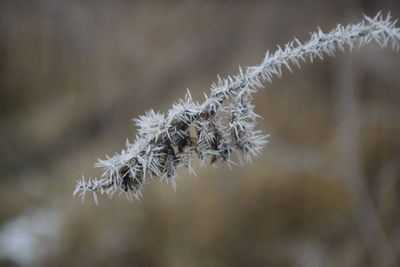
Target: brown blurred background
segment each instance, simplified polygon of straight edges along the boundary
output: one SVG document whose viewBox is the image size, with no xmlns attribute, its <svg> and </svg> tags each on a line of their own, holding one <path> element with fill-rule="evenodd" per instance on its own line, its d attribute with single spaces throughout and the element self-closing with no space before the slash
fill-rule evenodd
<svg viewBox="0 0 400 267">
<path fill-rule="evenodd" d="M 201 168 L 196 166 L 197 178 L 182 170 L 176 194 L 170 186 L 155 179 L 145 187 L 143 200 L 131 203 L 122 196 L 109 200 L 103 196 L 97 208 L 89 196 L 83 204 L 71 195 L 79 176 L 98 176 L 101 172 L 92 165 L 97 159 L 121 150 L 126 138 L 134 139 L 135 128 L 131 120 L 151 107 L 165 112 L 189 87 L 195 99 L 202 101 L 202 94 L 217 77 L 236 74 L 239 66 L 258 65 L 267 49 L 271 51 L 296 36 L 304 42 L 318 25 L 326 32 L 338 23 L 358 22 L 364 13 L 372 16 L 380 10 L 400 19 L 400 3 L 394 0 L 280 1 L 173 1 L 169 2 L 93 1 L 9 1 L 0 2 L 0 266 L 332 266 L 398 266 L 400 250 L 400 55 L 389 49 L 380 49 L 375 45 L 303 66 L 292 74 L 286 71 L 282 80 L 275 79 L 256 95 L 256 112 L 263 116 L 259 128 L 271 134 L 270 143 L 253 163 L 235 167 L 231 170 L 225 166 Z"/>
</svg>

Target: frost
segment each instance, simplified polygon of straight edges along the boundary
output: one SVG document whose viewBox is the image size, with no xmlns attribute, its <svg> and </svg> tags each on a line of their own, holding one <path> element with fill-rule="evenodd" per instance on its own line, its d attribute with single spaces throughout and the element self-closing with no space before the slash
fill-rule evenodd
<svg viewBox="0 0 400 267">
<path fill-rule="evenodd" d="M 97 204 L 97 193 L 106 194 L 111 197 L 117 192 L 126 194 L 127 198 L 131 200 L 133 196 L 140 199 L 143 186 L 148 183 L 148 177 L 157 177 L 166 181 L 176 188 L 177 170 L 181 167 L 187 167 L 193 174 L 192 162 L 195 157 L 199 158 L 202 165 L 209 159 L 212 164 L 219 162 L 225 163 L 229 165 L 234 163 L 233 155 L 237 155 L 240 162 L 242 156 L 248 161 L 261 152 L 262 148 L 266 145 L 268 136 L 261 133 L 256 127 L 259 116 L 255 114 L 252 96 L 266 81 L 271 82 L 274 77 L 282 78 L 282 69 L 285 68 L 292 72 L 292 66 L 301 67 L 301 63 L 312 62 L 317 58 L 322 60 L 325 55 L 334 56 L 337 50 L 344 51 L 346 46 L 350 50 L 364 46 L 373 41 L 382 47 L 390 46 L 398 52 L 400 48 L 400 29 L 395 26 L 396 21 L 391 20 L 389 13 L 385 18 L 379 13 L 373 18 L 365 16 L 359 24 L 344 26 L 338 25 L 328 33 L 323 33 L 321 28 L 310 34 L 310 39 L 306 42 L 302 43 L 296 38 L 282 47 L 278 46 L 276 52 L 272 54 L 268 50 L 260 66 L 247 67 L 244 71 L 240 66 L 238 75 L 224 79 L 218 77 L 218 81 L 212 84 L 210 95 L 205 95 L 205 100 L 201 105 L 193 100 L 188 90 L 185 98 L 175 102 L 166 115 L 150 110 L 134 121 L 138 127 L 137 136 L 132 144 L 127 142 L 125 149 L 111 157 L 107 156 L 103 161 L 99 159 L 95 166 L 104 169 L 101 179 L 78 180 L 74 194 L 80 196 L 83 200 L 87 191 L 92 191 Z"/>
</svg>

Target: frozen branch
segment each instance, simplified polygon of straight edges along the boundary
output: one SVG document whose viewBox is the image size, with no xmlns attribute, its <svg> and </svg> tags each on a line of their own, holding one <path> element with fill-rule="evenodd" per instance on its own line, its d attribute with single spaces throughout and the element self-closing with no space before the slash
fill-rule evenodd
<svg viewBox="0 0 400 267">
<path fill-rule="evenodd" d="M 390 14 L 385 18 L 380 13 L 373 18 L 365 16 L 359 24 L 345 26 L 339 25 L 329 32 L 324 34 L 320 29 L 311 35 L 309 41 L 302 43 L 296 38 L 272 54 L 268 52 L 260 65 L 246 68 L 244 72 L 240 67 L 238 75 L 224 79 L 219 78 L 217 83 L 212 84 L 210 95 L 205 95 L 205 101 L 201 104 L 193 101 L 189 91 L 184 98 L 175 103 L 166 115 L 152 110 L 134 120 L 138 128 L 137 135 L 133 143 L 127 141 L 126 146 L 120 153 L 97 162 L 95 166 L 104 169 L 101 179 L 78 180 L 74 194 L 79 194 L 83 198 L 88 190 L 93 192 L 97 204 L 96 192 L 105 193 L 110 197 L 117 192 L 126 193 L 130 200 L 134 195 L 138 199 L 141 195 L 141 190 L 147 182 L 149 177 L 155 176 L 172 184 L 175 190 L 178 169 L 183 166 L 194 172 L 191 165 L 195 155 L 203 163 L 209 158 L 212 164 L 218 162 L 233 163 L 232 156 L 236 153 L 240 159 L 242 155 L 248 161 L 259 153 L 267 141 L 267 136 L 255 129 L 258 115 L 254 113 L 254 106 L 252 102 L 252 95 L 265 81 L 272 82 L 273 77 L 282 77 L 282 68 L 287 68 L 290 72 L 293 65 L 300 68 L 301 63 L 312 62 L 317 58 L 322 59 L 324 55 L 334 56 L 338 49 L 344 51 L 346 46 L 351 50 L 355 47 L 359 48 L 373 41 L 377 42 L 382 48 L 391 44 L 392 48 L 399 52 L 400 44 L 400 29 L 395 26 L 396 21 L 391 20 Z"/>
</svg>

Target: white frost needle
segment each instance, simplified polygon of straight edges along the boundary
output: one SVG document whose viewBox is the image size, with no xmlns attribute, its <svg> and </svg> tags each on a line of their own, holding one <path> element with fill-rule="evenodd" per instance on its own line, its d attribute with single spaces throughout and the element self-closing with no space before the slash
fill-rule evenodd
<svg viewBox="0 0 400 267">
<path fill-rule="evenodd" d="M 254 113 L 254 106 L 252 102 L 252 95 L 265 81 L 272 82 L 273 77 L 281 77 L 283 66 L 292 72 L 291 64 L 300 68 L 300 63 L 313 62 L 316 57 L 323 59 L 323 55 L 334 56 L 337 49 L 344 51 L 346 46 L 351 50 L 355 47 L 359 48 L 373 41 L 382 47 L 390 45 L 394 50 L 399 51 L 400 45 L 400 30 L 388 14 L 385 19 L 379 12 L 374 18 L 365 17 L 360 23 L 346 26 L 338 25 L 328 33 L 323 33 L 321 29 L 313 33 L 307 42 L 302 43 L 296 38 L 282 48 L 279 46 L 275 53 L 267 52 L 261 64 L 243 69 L 239 67 L 239 75 L 223 79 L 218 76 L 218 82 L 212 84 L 210 94 L 205 96 L 205 101 L 201 104 L 194 102 L 188 90 L 184 99 L 178 100 L 166 114 L 161 113 L 150 110 L 134 121 L 138 127 L 137 134 L 133 143 L 127 141 L 125 149 L 111 157 L 107 156 L 104 160 L 99 159 L 95 166 L 103 168 L 102 179 L 78 180 L 73 195 L 79 195 L 83 200 L 87 191 L 91 191 L 97 204 L 97 193 L 113 196 L 115 192 L 126 193 L 128 199 L 132 200 L 132 193 L 138 200 L 141 196 L 141 190 L 147 182 L 147 177 L 159 177 L 172 185 L 176 189 L 177 170 L 181 167 L 187 167 L 193 174 L 192 161 L 195 157 L 199 158 L 202 165 L 209 158 L 211 163 L 223 162 L 229 165 L 233 163 L 232 156 L 237 153 L 240 162 L 243 155 L 247 162 L 254 156 L 258 155 L 267 142 L 267 136 L 255 129 L 259 116 Z"/>
</svg>

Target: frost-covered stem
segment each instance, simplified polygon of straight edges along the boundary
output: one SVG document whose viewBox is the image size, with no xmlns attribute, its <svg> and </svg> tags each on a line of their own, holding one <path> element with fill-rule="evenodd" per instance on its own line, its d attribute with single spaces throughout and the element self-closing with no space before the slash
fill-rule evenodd
<svg viewBox="0 0 400 267">
<path fill-rule="evenodd" d="M 232 154 L 244 155 L 247 160 L 251 160 L 252 156 L 257 155 L 266 143 L 266 136 L 255 130 L 257 115 L 252 104 L 252 95 L 262 86 L 262 82 L 267 81 L 272 82 L 273 76 L 282 77 L 282 66 L 292 71 L 290 65 L 294 65 L 300 68 L 300 62 L 312 61 L 317 57 L 322 59 L 324 54 L 334 56 L 337 49 L 344 51 L 345 45 L 350 48 L 363 46 L 375 40 L 381 47 L 386 47 L 390 41 L 393 49 L 398 51 L 400 46 L 400 29 L 395 27 L 396 21 L 392 21 L 389 14 L 385 19 L 379 13 L 373 18 L 365 17 L 359 24 L 344 26 L 338 25 L 328 33 L 323 33 L 321 29 L 311 35 L 309 41 L 302 43 L 296 38 L 272 54 L 267 52 L 262 63 L 256 66 L 246 68 L 245 72 L 239 67 L 239 75 L 223 79 L 219 78 L 217 83 L 212 84 L 210 96 L 205 95 L 206 99 L 201 105 L 192 100 L 189 91 L 184 99 L 176 102 L 166 115 L 151 110 L 134 121 L 138 127 L 138 133 L 133 144 L 127 142 L 126 147 L 121 153 L 100 161 L 95 165 L 104 169 L 101 179 L 90 179 L 86 183 L 83 178 L 78 181 L 74 194 L 79 193 L 82 199 L 87 191 L 105 193 L 111 197 L 116 191 L 125 192 L 130 199 L 132 192 L 137 199 L 141 194 L 141 189 L 146 182 L 147 176 L 158 176 L 175 186 L 176 170 L 183 165 L 193 172 L 191 162 L 195 154 L 203 162 L 211 156 L 211 163 L 218 162 L 232 163 Z"/>
</svg>

